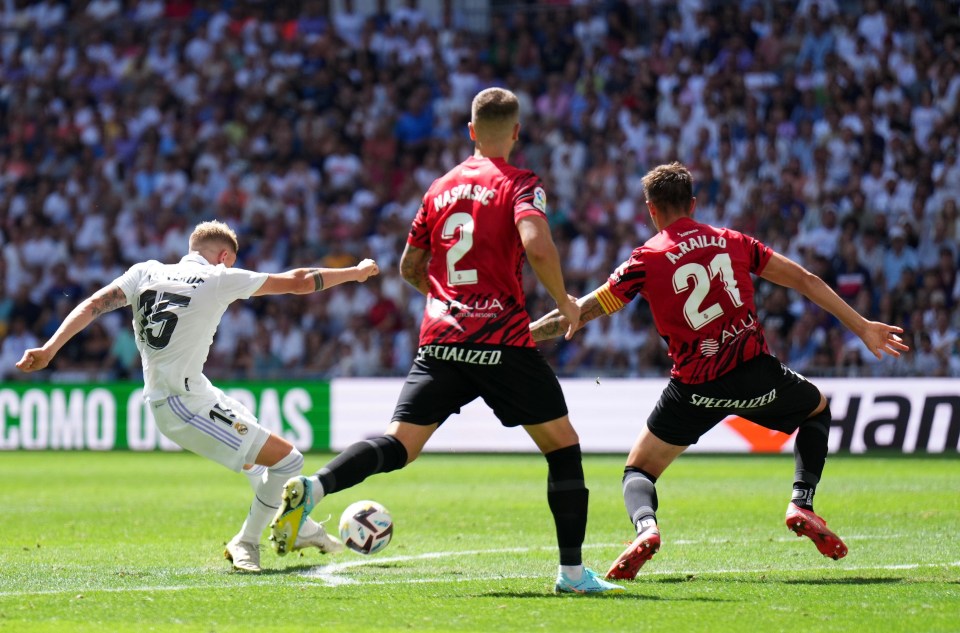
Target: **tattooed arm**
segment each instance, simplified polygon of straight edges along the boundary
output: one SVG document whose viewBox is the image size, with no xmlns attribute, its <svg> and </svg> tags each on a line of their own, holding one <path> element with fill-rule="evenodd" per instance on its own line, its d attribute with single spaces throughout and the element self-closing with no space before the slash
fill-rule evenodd
<svg viewBox="0 0 960 633">
<path fill-rule="evenodd" d="M 429 292 L 428 267 L 431 256 L 430 251 L 414 247 L 407 244 L 401 257 L 400 264 L 400 273 L 404 280 L 420 292 L 426 296 Z"/>
<path fill-rule="evenodd" d="M 533 339 L 538 342 L 565 334 L 568 328 L 568 324 L 565 318 L 560 315 L 559 311 L 555 309 L 531 324 L 530 329 Z M 597 297 L 597 293 L 606 288 L 606 284 L 600 288 L 581 298 L 576 302 L 580 307 L 580 316 L 577 331 L 587 323 L 597 318 L 607 314 Z M 627 304 L 622 304 L 616 309 L 618 310 Z"/>
<path fill-rule="evenodd" d="M 74 336 L 81 331 L 100 315 L 124 306 L 129 305 L 126 297 L 120 288 L 114 283 L 101 289 L 75 307 L 67 316 L 57 330 L 42 347 L 25 350 L 23 356 L 16 366 L 24 372 L 31 372 L 44 369 L 63 346 Z"/>
<path fill-rule="evenodd" d="M 252 296 L 257 296 L 283 294 L 307 294 L 320 291 L 347 282 L 364 282 L 371 276 L 378 275 L 379 269 L 375 261 L 371 259 L 365 259 L 355 266 L 342 268 L 300 268 L 277 274 L 270 274 L 263 284 Z"/>
</svg>

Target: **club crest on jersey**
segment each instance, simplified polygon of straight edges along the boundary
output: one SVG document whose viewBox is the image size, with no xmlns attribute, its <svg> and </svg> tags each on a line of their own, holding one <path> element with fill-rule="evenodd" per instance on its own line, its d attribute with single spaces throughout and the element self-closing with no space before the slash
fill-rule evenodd
<svg viewBox="0 0 960 633">
<path fill-rule="evenodd" d="M 239 435 L 246 435 L 248 431 L 248 425 L 238 422 L 234 424 L 234 428 Z"/>
<path fill-rule="evenodd" d="M 536 187 L 534 190 L 534 196 L 532 204 L 536 209 L 546 214 L 547 200 L 546 193 L 542 187 Z"/>
</svg>

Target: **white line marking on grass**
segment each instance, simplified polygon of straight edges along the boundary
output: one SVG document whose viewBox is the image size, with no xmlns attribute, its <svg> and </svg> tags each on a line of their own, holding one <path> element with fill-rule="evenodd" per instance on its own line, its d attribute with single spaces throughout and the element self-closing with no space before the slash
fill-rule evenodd
<svg viewBox="0 0 960 633">
<path fill-rule="evenodd" d="M 555 545 L 545 546 L 521 547 L 478 550 L 462 550 L 442 552 L 432 552 L 415 555 L 386 557 L 366 558 L 323 565 L 302 573 L 303 576 L 311 578 L 324 578 L 349 569 L 375 564 L 379 565 L 397 562 L 407 562 L 417 560 L 424 560 L 490 554 L 523 553 L 538 551 L 555 551 Z M 712 538 L 699 540 L 684 539 L 670 540 L 669 545 L 689 545 L 722 544 L 730 543 L 733 539 L 722 539 Z M 902 535 L 893 534 L 875 535 L 844 536 L 845 540 L 881 540 L 902 538 Z M 616 547 L 610 544 L 585 544 L 582 549 L 596 549 Z M 797 537 L 779 537 L 771 540 L 776 542 L 793 543 Z M 342 579 L 340 584 L 353 584 L 350 582 L 342 583 Z"/>
<path fill-rule="evenodd" d="M 368 585 L 418 584 L 450 582 L 467 582 L 511 579 L 515 580 L 541 578 L 545 576 L 522 574 L 487 574 L 453 577 L 406 577 L 393 580 L 361 580 L 340 575 L 343 571 L 365 566 L 470 556 L 541 551 L 553 551 L 555 546 L 544 546 L 434 552 L 403 556 L 365 558 L 319 566 L 298 575 L 313 585 L 332 587 L 355 585 L 359 586 Z M 141 592 L 171 592 L 223 588 L 225 584 L 200 583 L 189 585 L 169 585 L 130 587 L 84 587 L 15 591 L 0 591 L 0 598 L 39 595 Z M 721 575 L 732 574 L 805 572 L 814 570 L 810 567 L 790 569 L 778 568 L 744 569 L 652 570 L 644 573 L 641 577 L 678 575 Z M 882 565 L 848 566 L 836 568 L 845 572 L 877 570 L 905 570 L 944 567 L 960 567 L 960 561 L 938 563 L 917 563 Z M 274 586 L 277 580 L 271 576 L 248 576 L 233 574 L 238 580 L 231 583 L 232 587 Z M 721 539 L 669 541 L 673 544 L 689 545 L 731 542 Z M 844 538 L 870 540 L 877 539 L 900 538 L 900 535 L 862 535 Z M 587 544 L 584 549 L 610 548 L 611 544 Z M 792 538 L 778 538 L 773 541 L 794 542 Z"/>
<path fill-rule="evenodd" d="M 513 574 L 487 574 L 471 576 L 443 577 L 400 578 L 393 580 L 370 580 L 364 581 L 339 577 L 336 573 L 348 567 L 356 567 L 368 564 L 362 562 L 358 564 L 336 564 L 327 566 L 302 574 L 303 577 L 321 581 L 325 586 L 419 584 L 453 582 L 457 583 L 479 581 L 513 579 L 532 579 L 545 577 L 541 575 Z M 717 575 L 763 573 L 785 573 L 811 571 L 813 568 L 787 569 L 735 569 L 725 568 L 710 570 L 657 570 L 643 573 L 639 578 L 654 576 L 687 575 Z M 843 566 L 840 570 L 846 572 L 880 570 L 905 570 L 944 567 L 960 567 L 960 561 L 940 563 L 922 563 L 887 565 Z M 393 562 L 421 560 L 425 558 L 441 558 L 433 554 L 426 556 L 393 557 Z M 502 550 L 489 550 L 485 553 L 499 552 Z"/>
</svg>

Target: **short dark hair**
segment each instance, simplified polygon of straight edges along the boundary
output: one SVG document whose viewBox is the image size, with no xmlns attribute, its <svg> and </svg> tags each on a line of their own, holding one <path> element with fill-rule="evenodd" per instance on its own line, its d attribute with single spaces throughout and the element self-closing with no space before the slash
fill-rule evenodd
<svg viewBox="0 0 960 633">
<path fill-rule="evenodd" d="M 642 182 L 645 197 L 648 202 L 652 202 L 657 208 L 667 212 L 678 211 L 686 213 L 689 209 L 693 195 L 693 181 L 691 173 L 683 164 L 676 162 L 660 165 L 652 169 L 643 177 Z"/>
</svg>

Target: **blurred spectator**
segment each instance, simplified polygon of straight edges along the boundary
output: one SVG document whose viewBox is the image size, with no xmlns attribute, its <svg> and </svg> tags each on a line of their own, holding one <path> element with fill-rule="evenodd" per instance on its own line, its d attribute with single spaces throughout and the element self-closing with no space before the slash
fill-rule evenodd
<svg viewBox="0 0 960 633">
<path fill-rule="evenodd" d="M 550 220 L 572 289 L 587 290 L 651 234 L 638 179 L 659 161 L 682 160 L 696 173 L 699 217 L 751 233 L 798 258 L 869 315 L 908 327 L 919 349 L 902 363 L 876 363 L 845 342 L 837 326 L 796 296 L 757 280 L 757 293 L 772 346 L 796 366 L 821 375 L 958 375 L 960 196 L 960 56 L 957 0 L 918 4 L 904 0 L 802 0 L 798 3 L 729 2 L 515 3 L 482 16 L 448 0 L 436 4 L 305 0 L 287 3 L 156 0 L 40 0 L 5 4 L 0 59 L 0 345 L 15 362 L 29 338 L 55 328 L 79 297 L 141 259 L 177 260 L 196 221 L 218 217 L 238 229 L 241 266 L 348 265 L 373 254 L 384 272 L 375 287 L 341 289 L 313 300 L 263 298 L 226 314 L 208 364 L 210 374 L 248 377 L 401 374 L 415 351 L 422 297 L 403 283 L 395 269 L 408 227 L 429 182 L 473 151 L 465 130 L 473 94 L 490 84 L 515 90 L 525 108 L 515 162 L 535 169 L 544 179 Z M 542 349 L 563 374 L 662 375 L 670 364 L 646 314 L 639 308 L 599 329 Z M 54 378 L 130 377 L 140 370 L 132 346 L 113 319 L 64 354 Z M 535 317 L 545 310 L 543 291 L 530 284 L 528 304 Z"/>
</svg>

